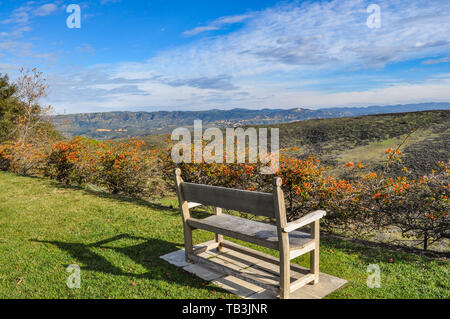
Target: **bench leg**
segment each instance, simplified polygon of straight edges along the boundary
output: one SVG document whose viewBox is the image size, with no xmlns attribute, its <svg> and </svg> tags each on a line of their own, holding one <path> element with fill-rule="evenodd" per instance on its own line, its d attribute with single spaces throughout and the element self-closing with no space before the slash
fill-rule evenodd
<svg viewBox="0 0 450 319">
<path fill-rule="evenodd" d="M 287 233 L 283 233 L 280 237 L 281 241 L 280 252 L 280 299 L 288 299 L 290 292 L 290 261 L 289 242 L 289 238 Z"/>
<path fill-rule="evenodd" d="M 289 259 L 284 258 L 280 258 L 280 299 L 287 299 L 289 298 L 290 288 L 290 263 Z"/>
<path fill-rule="evenodd" d="M 223 236 L 219 234 L 216 234 L 215 236 L 215 240 L 217 244 L 218 242 L 217 250 L 220 251 L 222 250 L 222 246 L 221 244 L 223 241 Z M 222 213 L 222 208 L 218 207 L 215 207 L 214 210 L 216 215 L 221 215 Z"/>
<path fill-rule="evenodd" d="M 223 236 L 218 234 L 216 234 L 215 239 L 216 243 L 218 243 L 217 248 L 218 251 L 222 251 L 223 246 L 222 245 L 223 240 Z"/>
<path fill-rule="evenodd" d="M 317 284 L 319 281 L 319 234 L 320 236 L 319 227 L 319 221 L 315 221 L 311 226 L 311 237 L 314 238 L 315 242 L 315 246 L 314 250 L 310 252 L 310 272 L 315 275 L 315 278 L 312 284 Z"/>
<path fill-rule="evenodd" d="M 311 283 L 316 284 L 319 282 L 319 250 L 317 246 L 313 251 L 310 252 L 310 272 L 315 275 L 315 278 L 313 282 Z"/>
<path fill-rule="evenodd" d="M 186 223 L 183 224 L 184 231 L 184 235 L 185 253 L 185 260 L 188 262 L 192 262 L 192 261 L 189 256 L 189 254 L 193 254 L 193 248 L 192 231 L 193 229 Z"/>
</svg>

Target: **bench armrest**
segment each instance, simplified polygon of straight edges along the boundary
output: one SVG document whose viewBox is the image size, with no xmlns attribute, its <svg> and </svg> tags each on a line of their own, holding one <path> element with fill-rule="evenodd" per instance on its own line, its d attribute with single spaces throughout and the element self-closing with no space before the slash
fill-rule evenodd
<svg viewBox="0 0 450 319">
<path fill-rule="evenodd" d="M 189 209 L 197 207 L 202 205 L 202 204 L 194 202 L 188 202 L 188 207 Z"/>
<path fill-rule="evenodd" d="M 326 215 L 326 212 L 322 210 L 318 210 L 313 212 L 294 221 L 287 223 L 287 226 L 283 228 L 283 232 L 287 232 L 288 233 L 311 223 L 321 218 Z"/>
</svg>

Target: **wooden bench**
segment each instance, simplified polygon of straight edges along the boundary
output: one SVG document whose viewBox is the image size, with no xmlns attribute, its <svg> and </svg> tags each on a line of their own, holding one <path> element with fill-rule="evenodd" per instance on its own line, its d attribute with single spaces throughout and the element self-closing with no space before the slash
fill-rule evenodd
<svg viewBox="0 0 450 319">
<path fill-rule="evenodd" d="M 273 194 L 182 182 L 181 171 L 178 167 L 175 171 L 177 193 L 183 222 L 186 258 L 188 262 L 202 263 L 209 267 L 237 277 L 268 289 L 274 290 L 280 294 L 280 298 L 288 298 L 291 292 L 309 283 L 315 284 L 319 282 L 319 220 L 327 213 L 321 210 L 315 211 L 303 217 L 291 222 L 287 222 L 283 191 L 281 190 L 282 180 L 278 177 L 273 178 Z M 212 247 L 194 250 L 192 239 L 192 233 L 193 229 L 201 229 L 213 232 L 216 236 L 214 247 L 220 250 L 224 247 L 237 250 L 258 257 L 264 258 L 268 261 L 278 264 L 280 268 L 279 274 L 280 278 L 279 285 L 274 286 L 262 282 L 248 273 L 242 273 L 226 266 L 217 264 L 197 255 Z M 291 282 L 290 269 L 300 268 L 290 263 L 291 260 L 310 251 L 310 267 L 309 272 L 300 278 Z M 280 251 L 280 259 L 270 258 L 266 255 L 224 240 L 222 236 L 226 236 Z M 222 208 L 275 219 L 276 225 L 255 221 L 226 214 L 222 214 Z M 215 207 L 215 214 L 203 219 L 197 219 L 190 216 L 190 209 L 199 205 L 211 206 Z M 310 224 L 310 232 L 306 233 L 296 230 Z"/>
</svg>

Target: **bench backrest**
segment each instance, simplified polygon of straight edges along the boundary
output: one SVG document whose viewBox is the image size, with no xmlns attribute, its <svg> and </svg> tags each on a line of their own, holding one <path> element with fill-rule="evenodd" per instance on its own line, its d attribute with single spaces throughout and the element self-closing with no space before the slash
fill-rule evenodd
<svg viewBox="0 0 450 319">
<path fill-rule="evenodd" d="M 188 203 L 192 202 L 214 207 L 228 209 L 276 219 L 277 227 L 281 228 L 286 226 L 286 211 L 284 201 L 284 195 L 281 188 L 283 180 L 279 177 L 274 177 L 273 182 L 273 193 L 267 193 L 243 190 L 184 182 L 181 176 L 181 171 L 178 167 L 175 171 L 175 178 L 178 198 L 184 222 L 190 218 L 189 207 Z"/>
<path fill-rule="evenodd" d="M 275 218 L 274 201 L 273 194 L 253 191 L 240 190 L 236 189 L 198 184 L 185 182 L 181 182 L 181 190 L 184 200 L 190 202 L 194 202 L 209 206 L 219 207 L 260 216 Z"/>
</svg>

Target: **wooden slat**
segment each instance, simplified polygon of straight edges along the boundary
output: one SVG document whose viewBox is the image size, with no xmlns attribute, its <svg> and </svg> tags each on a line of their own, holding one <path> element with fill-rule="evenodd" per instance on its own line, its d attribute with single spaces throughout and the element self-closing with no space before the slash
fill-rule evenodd
<svg viewBox="0 0 450 319">
<path fill-rule="evenodd" d="M 181 171 L 178 167 L 175 171 L 175 180 L 177 195 L 183 223 L 184 239 L 185 247 L 186 261 L 189 261 L 188 257 L 189 253 L 193 252 L 192 232 L 192 228 L 188 225 L 187 221 L 190 217 L 190 212 L 188 207 L 188 203 L 183 197 L 181 186 L 183 184 L 183 180 L 181 176 Z"/>
<path fill-rule="evenodd" d="M 314 250 L 316 244 L 314 239 L 310 241 L 305 247 L 298 249 L 295 250 L 291 249 L 289 253 L 289 259 L 291 260 L 295 258 L 313 250 Z"/>
<path fill-rule="evenodd" d="M 216 216 L 212 216 L 204 219 L 198 219 L 192 218 L 188 220 L 188 224 L 192 227 L 209 231 L 214 233 L 223 235 L 231 237 L 237 239 L 263 246 L 269 248 L 278 250 L 278 241 L 269 241 L 264 238 L 259 238 L 252 234 L 247 234 L 239 232 L 239 224 L 235 224 L 234 230 L 229 227 L 225 228 L 223 226 L 225 225 L 218 225 L 207 223 L 206 224 L 206 220 Z M 244 220 L 246 219 L 238 218 Z"/>
<path fill-rule="evenodd" d="M 200 206 L 202 206 L 202 204 L 194 202 L 188 202 L 188 207 L 189 209 L 194 208 Z"/>
<path fill-rule="evenodd" d="M 284 196 L 283 192 L 281 188 L 282 184 L 282 179 L 279 177 L 273 177 L 273 187 L 274 209 L 275 214 L 276 218 L 277 228 L 277 232 L 279 245 L 280 257 L 280 299 L 288 299 L 290 291 L 289 289 L 290 285 L 290 240 L 289 235 L 281 230 L 287 225 L 286 213 L 284 200 Z"/>
<path fill-rule="evenodd" d="M 271 291 L 278 293 L 279 291 L 279 286 L 266 282 L 261 278 L 250 273 L 244 273 L 240 271 L 215 262 L 210 260 L 193 254 L 189 254 L 189 258 L 192 259 L 195 263 L 202 264 L 211 269 L 222 273 L 236 277 L 245 281 L 256 285 Z"/>
<path fill-rule="evenodd" d="M 317 210 L 302 217 L 292 222 L 289 222 L 283 229 L 284 232 L 290 232 L 307 225 L 321 218 L 326 215 L 326 212 L 322 210 Z"/>
<path fill-rule="evenodd" d="M 203 219 L 199 219 L 191 218 L 187 221 L 190 226 L 195 228 L 202 229 L 234 238 L 254 243 L 266 247 L 277 250 L 279 250 L 279 241 L 276 226 L 266 223 L 246 219 L 226 214 L 220 215 L 212 215 Z M 299 249 L 303 247 L 311 241 L 311 238 L 309 234 L 302 232 L 296 231 L 290 233 L 288 237 L 290 247 L 293 249 Z"/>
<path fill-rule="evenodd" d="M 280 289 L 279 285 L 275 285 L 265 281 L 259 276 L 254 276 L 250 273 L 243 273 L 242 271 L 234 269 L 205 258 L 193 254 L 189 256 L 194 262 L 202 264 L 211 269 L 230 275 L 272 291 L 278 294 Z M 279 265 L 279 260 L 276 258 L 258 251 L 224 240 L 222 244 L 225 247 L 248 255 L 254 257 L 256 257 L 273 264 Z M 315 277 L 313 274 L 307 273 L 299 279 L 290 282 L 290 293 L 313 281 Z M 291 269 L 299 273 L 304 273 L 308 270 L 294 264 L 290 264 Z M 273 272 L 269 269 L 262 268 L 264 270 L 279 276 L 279 273 Z M 289 277 L 289 281 L 294 280 Z M 258 268 L 258 265 L 254 266 Z"/>
<path fill-rule="evenodd" d="M 196 202 L 208 206 L 213 206 L 248 213 L 255 215 L 273 218 L 275 217 L 274 210 L 273 198 L 272 194 L 260 192 L 256 192 L 206 185 L 183 182 L 181 186 L 183 194 L 184 200 L 192 202 Z"/>
<path fill-rule="evenodd" d="M 216 233 L 215 238 L 216 242 L 219 244 L 218 249 L 220 252 L 221 248 L 220 244 L 223 240 L 223 235 L 217 234 Z M 218 215 L 222 215 L 222 208 L 218 207 L 215 207 L 214 210 L 215 210 L 215 214 Z"/>
<path fill-rule="evenodd" d="M 207 251 L 218 248 L 218 243 L 216 242 L 212 242 L 207 244 L 202 244 L 194 246 L 193 249 L 193 253 L 196 254 L 200 254 Z"/>
<path fill-rule="evenodd" d="M 311 274 L 306 274 L 308 275 L 303 276 L 299 279 L 290 284 L 290 292 L 293 292 L 298 289 L 315 280 L 315 275 Z"/>
<path fill-rule="evenodd" d="M 245 254 L 249 256 L 254 257 L 266 262 L 279 266 L 281 261 L 277 258 L 258 251 L 247 247 L 245 247 L 229 241 L 225 239 L 222 243 L 222 246 L 229 249 Z M 291 262 L 290 266 L 292 270 L 301 273 L 308 273 L 308 269 L 306 269 L 302 267 L 292 263 Z"/>
<path fill-rule="evenodd" d="M 315 243 L 315 248 L 314 250 L 310 252 L 310 269 L 311 273 L 315 276 L 314 284 L 318 283 L 319 281 L 319 252 L 320 230 L 320 222 L 319 220 L 315 220 L 313 224 L 311 226 L 311 237 L 314 239 Z"/>
</svg>

